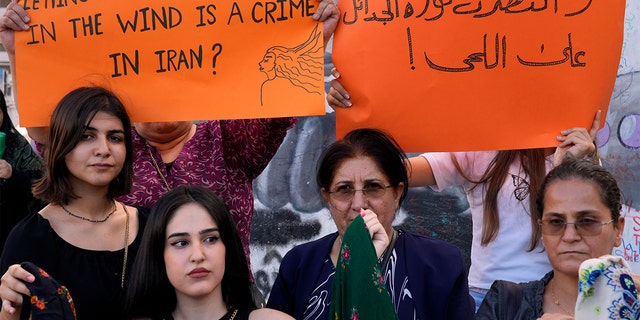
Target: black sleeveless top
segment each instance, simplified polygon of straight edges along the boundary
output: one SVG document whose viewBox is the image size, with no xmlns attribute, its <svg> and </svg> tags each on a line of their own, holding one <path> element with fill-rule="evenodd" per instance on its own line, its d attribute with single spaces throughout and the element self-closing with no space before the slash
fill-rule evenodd
<svg viewBox="0 0 640 320">
<path fill-rule="evenodd" d="M 248 320 L 249 318 L 249 314 L 254 310 L 250 309 L 242 309 L 232 308 L 222 317 L 218 320 Z M 173 315 L 170 315 L 164 318 L 162 319 L 164 320 L 174 320 L 172 316 Z"/>
</svg>

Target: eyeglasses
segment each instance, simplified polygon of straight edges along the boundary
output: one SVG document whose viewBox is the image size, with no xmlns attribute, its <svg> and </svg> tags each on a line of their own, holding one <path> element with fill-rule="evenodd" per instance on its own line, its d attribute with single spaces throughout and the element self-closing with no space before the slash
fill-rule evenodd
<svg viewBox="0 0 640 320">
<path fill-rule="evenodd" d="M 562 235 L 567 225 L 574 225 L 578 233 L 582 236 L 596 236 L 600 234 L 604 226 L 613 222 L 615 219 L 605 222 L 601 222 L 597 220 L 591 219 L 582 219 L 575 222 L 567 222 L 561 219 L 550 219 L 546 220 L 539 220 L 539 224 L 541 225 L 541 230 L 543 235 Z"/>
<path fill-rule="evenodd" d="M 360 189 L 355 189 L 351 186 L 347 185 L 339 186 L 336 190 L 327 192 L 331 197 L 338 201 L 345 202 L 350 201 L 354 196 L 357 191 L 361 191 L 364 197 L 366 197 L 369 199 L 374 199 L 382 197 L 386 192 L 386 190 L 392 186 L 389 185 L 385 186 L 378 184 L 372 184 Z"/>
</svg>

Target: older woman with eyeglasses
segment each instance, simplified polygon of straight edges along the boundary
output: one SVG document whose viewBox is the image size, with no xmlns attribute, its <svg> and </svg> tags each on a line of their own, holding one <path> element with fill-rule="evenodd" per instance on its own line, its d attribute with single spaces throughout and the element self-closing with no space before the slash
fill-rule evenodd
<svg viewBox="0 0 640 320">
<path fill-rule="evenodd" d="M 621 193 L 613 176 L 602 167 L 588 160 L 576 159 L 569 157 L 548 173 L 541 186 L 537 199 L 537 212 L 542 235 L 542 241 L 553 269 L 540 280 L 517 284 L 506 281 L 495 281 L 479 309 L 476 319 L 506 319 L 510 320 L 543 319 L 573 319 L 579 292 L 579 270 L 582 263 L 586 260 L 611 254 L 614 246 L 620 246 L 625 222 L 624 217 L 620 215 L 621 205 Z M 595 310 L 603 315 L 616 314 L 609 319 L 627 319 L 619 316 L 623 300 L 620 304 Z"/>
<path fill-rule="evenodd" d="M 399 319 L 473 319 L 475 305 L 469 294 L 465 267 L 462 252 L 455 246 L 445 242 L 409 233 L 391 226 L 408 188 L 408 177 L 405 165 L 406 156 L 393 138 L 378 130 L 372 129 L 357 129 L 349 133 L 342 139 L 329 146 L 321 156 L 317 174 L 317 181 L 338 231 L 322 238 L 296 247 L 286 254 L 281 263 L 279 273 L 268 299 L 268 307 L 283 311 L 298 319 L 328 319 L 335 268 L 344 232 L 357 215 L 363 215 L 372 237 L 386 286 Z"/>
</svg>

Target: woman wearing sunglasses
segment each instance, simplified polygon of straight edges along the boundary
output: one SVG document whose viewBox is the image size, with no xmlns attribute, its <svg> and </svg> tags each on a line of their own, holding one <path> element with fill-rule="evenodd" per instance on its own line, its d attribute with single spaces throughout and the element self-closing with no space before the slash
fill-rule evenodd
<svg viewBox="0 0 640 320">
<path fill-rule="evenodd" d="M 537 199 L 538 222 L 541 227 L 542 241 L 553 269 L 540 280 L 517 284 L 505 281 L 495 281 L 479 309 L 476 319 L 574 319 L 579 292 L 579 271 L 582 263 L 586 260 L 611 254 L 614 246 L 620 246 L 625 222 L 624 217 L 620 215 L 621 205 L 621 193 L 613 176 L 602 167 L 588 160 L 567 158 L 547 175 L 541 186 Z M 628 319 L 619 316 L 625 312 L 622 304 L 615 304 L 610 307 L 603 307 L 598 311 L 604 315 L 617 314 L 610 319 Z M 632 294 L 627 297 L 637 299 L 637 293 L 632 282 L 628 281 Z"/>
</svg>

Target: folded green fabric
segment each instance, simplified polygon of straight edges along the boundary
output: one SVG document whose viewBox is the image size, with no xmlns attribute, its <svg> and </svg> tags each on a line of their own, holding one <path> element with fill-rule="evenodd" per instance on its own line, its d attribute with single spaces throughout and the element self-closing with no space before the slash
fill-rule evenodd
<svg viewBox="0 0 640 320">
<path fill-rule="evenodd" d="M 361 216 L 358 215 L 350 225 L 345 232 L 338 259 L 333 283 L 330 313 L 335 320 L 354 320 L 361 319 L 365 320 L 380 319 L 389 320 L 398 319 L 388 292 L 386 288 L 370 235 Z"/>
</svg>

